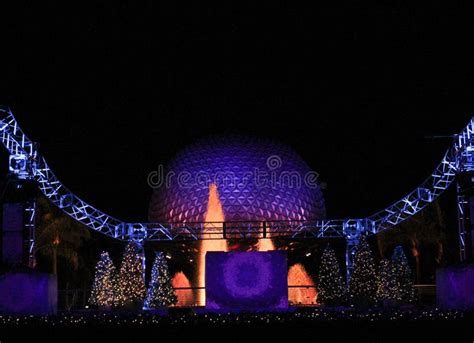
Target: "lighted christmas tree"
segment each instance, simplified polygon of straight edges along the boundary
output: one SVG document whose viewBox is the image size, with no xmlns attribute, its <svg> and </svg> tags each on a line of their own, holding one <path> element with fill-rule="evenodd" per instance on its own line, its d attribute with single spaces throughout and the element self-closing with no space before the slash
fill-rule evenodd
<svg viewBox="0 0 474 343">
<path fill-rule="evenodd" d="M 373 304 L 376 299 L 376 292 L 377 288 L 376 281 L 376 270 L 374 261 L 371 255 L 371 250 L 365 237 L 362 237 L 356 250 L 353 263 L 353 270 L 349 284 L 349 292 L 351 300 L 355 304 L 363 306 Z"/>
<path fill-rule="evenodd" d="M 339 303 L 343 300 L 346 293 L 346 288 L 334 250 L 328 245 L 323 252 L 321 259 L 321 264 L 319 273 L 318 292 L 318 302 L 327 305 L 334 305 Z"/>
<path fill-rule="evenodd" d="M 177 303 L 177 297 L 172 285 L 167 263 L 164 254 L 161 252 L 157 252 L 153 265 L 151 275 L 151 279 L 145 302 L 145 308 L 149 308 L 149 309 L 166 307 Z"/>
<path fill-rule="evenodd" d="M 390 260 L 384 259 L 380 263 L 379 267 L 379 271 L 377 277 L 377 299 L 385 305 L 392 305 L 399 301 L 400 297 L 396 275 L 395 269 L 393 264 Z"/>
<path fill-rule="evenodd" d="M 412 272 L 410 268 L 406 257 L 401 246 L 397 246 L 392 257 L 392 261 L 394 269 L 400 301 L 406 303 L 410 303 L 415 301 L 415 289 L 413 283 Z"/>
<path fill-rule="evenodd" d="M 140 306 L 143 302 L 146 293 L 145 284 L 143 276 L 143 271 L 142 260 L 138 254 L 138 247 L 135 243 L 130 242 L 125 249 L 118 277 L 117 304 L 119 306 L 127 306 L 131 305 Z"/>
<path fill-rule="evenodd" d="M 113 306 L 115 301 L 115 286 L 116 270 L 114 265 L 112 261 L 107 252 L 102 252 L 100 259 L 97 264 L 95 270 L 95 275 L 91 293 L 89 300 L 89 304 L 97 306 L 101 308 L 109 308 Z"/>
</svg>

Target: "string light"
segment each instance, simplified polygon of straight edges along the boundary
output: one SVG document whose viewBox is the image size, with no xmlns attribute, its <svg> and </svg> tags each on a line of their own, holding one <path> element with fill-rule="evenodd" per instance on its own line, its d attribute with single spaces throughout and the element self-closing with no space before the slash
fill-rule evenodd
<svg viewBox="0 0 474 343">
<path fill-rule="evenodd" d="M 122 306 L 136 305 L 138 308 L 142 306 L 146 291 L 145 286 L 145 282 L 143 278 L 143 267 L 141 259 L 138 254 L 138 248 L 136 244 L 131 242 L 126 246 L 117 282 L 118 283 L 116 300 L 118 306 Z"/>
<path fill-rule="evenodd" d="M 376 292 L 377 288 L 376 281 L 376 273 L 375 264 L 371 254 L 370 248 L 365 237 L 362 237 L 357 248 L 354 258 L 354 267 L 349 284 L 349 291 L 352 302 L 358 305 L 361 304 L 367 305 L 374 304 L 376 299 Z"/>
<path fill-rule="evenodd" d="M 332 248 L 328 245 L 323 252 L 321 259 L 321 265 L 319 274 L 318 291 L 318 302 L 327 305 L 335 305 L 342 302 L 346 293 L 346 288 L 344 282 L 335 253 Z"/>
<path fill-rule="evenodd" d="M 416 298 L 411 269 L 410 268 L 406 257 L 401 246 L 397 246 L 393 254 L 392 259 L 399 295 L 400 300 L 405 303 L 410 303 L 414 302 Z"/>
<path fill-rule="evenodd" d="M 147 296 L 145 302 L 145 308 L 149 309 L 166 307 L 177 303 L 177 297 L 172 285 L 167 263 L 165 256 L 162 252 L 157 252 L 152 269 L 150 285 L 147 292 Z"/>
<path fill-rule="evenodd" d="M 378 300 L 382 303 L 393 303 L 401 301 L 401 298 L 397 281 L 396 271 L 394 263 L 391 261 L 386 259 L 382 259 L 379 265 L 379 270 L 377 278 L 377 291 L 376 295 Z"/>
<path fill-rule="evenodd" d="M 115 288 L 116 270 L 114 265 L 107 252 L 102 252 L 100 259 L 97 264 L 95 270 L 95 275 L 90 298 L 89 297 L 89 302 L 91 305 L 95 305 L 102 308 L 113 307 L 115 300 Z"/>
<path fill-rule="evenodd" d="M 117 315 L 109 312 L 102 313 L 94 312 L 87 313 L 61 314 L 53 316 L 12 316 L 0 315 L 0 328 L 33 326 L 38 327 L 88 327 L 92 325 L 96 326 L 119 327 L 147 327 L 151 325 L 159 327 L 186 325 L 204 325 L 208 324 L 221 325 L 239 325 L 243 323 L 249 325 L 299 323 L 352 321 L 381 323 L 389 321 L 442 321 L 463 320 L 473 321 L 473 315 L 459 311 L 444 311 L 439 309 L 423 310 L 395 310 L 389 311 L 385 310 L 357 311 L 329 311 L 322 309 L 313 309 L 301 311 L 280 313 L 227 313 L 219 314 L 175 313 L 164 316 L 149 312 L 138 314 L 130 313 Z"/>
</svg>

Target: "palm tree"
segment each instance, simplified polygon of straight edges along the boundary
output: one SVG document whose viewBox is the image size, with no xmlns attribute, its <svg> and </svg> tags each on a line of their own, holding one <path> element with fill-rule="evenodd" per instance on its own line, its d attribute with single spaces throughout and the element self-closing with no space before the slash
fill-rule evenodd
<svg viewBox="0 0 474 343">
<path fill-rule="evenodd" d="M 84 240 L 90 239 L 90 232 L 85 226 L 71 218 L 62 212 L 43 197 L 39 197 L 37 201 L 38 207 L 36 241 L 35 253 L 38 253 L 50 259 L 51 261 L 51 270 L 54 275 L 57 275 L 58 258 L 63 258 L 72 266 L 74 270 L 77 270 L 79 265 L 79 258 L 78 251 Z"/>
</svg>

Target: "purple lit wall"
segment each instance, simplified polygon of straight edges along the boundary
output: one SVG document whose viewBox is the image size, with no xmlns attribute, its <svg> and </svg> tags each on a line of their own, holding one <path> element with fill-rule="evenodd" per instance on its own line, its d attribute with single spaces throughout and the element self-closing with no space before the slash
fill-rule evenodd
<svg viewBox="0 0 474 343">
<path fill-rule="evenodd" d="M 7 314 L 34 314 L 38 315 L 47 314 L 52 314 L 56 313 L 57 307 L 57 280 L 54 275 L 41 273 L 32 272 L 30 273 L 8 273 L 0 276 L 0 313 Z"/>
<path fill-rule="evenodd" d="M 23 224 L 24 208 L 22 203 L 5 203 L 3 206 L 3 220 L 1 233 L 3 237 L 2 242 L 3 254 L 2 259 L 3 263 L 7 264 L 18 265 L 22 264 L 24 260 L 24 254 L 23 247 L 24 243 L 23 234 Z"/>
<path fill-rule="evenodd" d="M 437 303 L 440 308 L 447 309 L 474 310 L 474 264 L 457 267 L 450 267 L 439 269 L 436 276 L 437 298 Z"/>
<path fill-rule="evenodd" d="M 288 307 L 287 255 L 285 251 L 272 251 L 270 252 L 207 252 L 206 257 L 206 308 L 215 310 L 224 309 L 240 309 L 244 310 L 261 309 L 284 309 Z"/>
</svg>

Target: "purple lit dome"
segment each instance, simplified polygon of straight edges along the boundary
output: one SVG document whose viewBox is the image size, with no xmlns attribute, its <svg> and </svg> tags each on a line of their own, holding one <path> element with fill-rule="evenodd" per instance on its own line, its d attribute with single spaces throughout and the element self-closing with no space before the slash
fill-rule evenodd
<svg viewBox="0 0 474 343">
<path fill-rule="evenodd" d="M 316 173 L 312 171 L 300 156 L 287 146 L 276 142 L 261 139 L 244 137 L 213 137 L 189 146 L 180 152 L 164 171 L 162 179 L 168 178 L 168 183 L 155 188 L 150 204 L 149 213 L 149 222 L 166 222 L 171 223 L 204 221 L 208 203 L 210 185 L 215 183 L 226 221 L 265 221 L 321 219 L 325 217 L 325 207 L 323 195 L 319 186 Z"/>
</svg>

